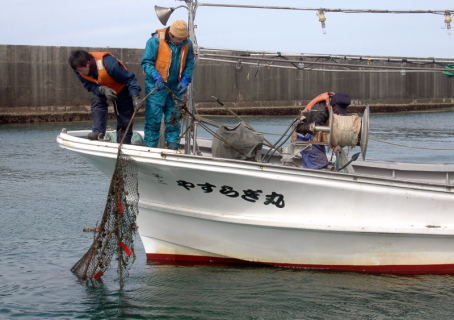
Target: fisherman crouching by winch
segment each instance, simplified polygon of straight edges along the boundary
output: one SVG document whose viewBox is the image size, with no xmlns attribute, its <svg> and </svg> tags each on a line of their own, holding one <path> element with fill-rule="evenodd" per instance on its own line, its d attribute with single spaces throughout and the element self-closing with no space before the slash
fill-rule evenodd
<svg viewBox="0 0 454 320">
<path fill-rule="evenodd" d="M 181 99 L 181 95 L 185 94 L 191 81 L 195 62 L 192 41 L 188 38 L 189 34 L 187 24 L 182 20 L 177 20 L 169 27 L 157 30 L 147 42 L 146 46 L 142 59 L 141 65 L 145 73 L 145 89 L 147 94 L 156 88 L 157 90 L 147 98 L 146 103 L 144 134 L 144 145 L 154 148 L 158 146 L 160 135 L 161 121 L 164 114 L 166 147 L 175 150 L 180 147 L 180 114 L 175 105 L 174 96 Z"/>
<path fill-rule="evenodd" d="M 297 136 L 297 141 L 312 141 L 314 137 L 310 127 L 314 122 L 316 126 L 326 126 L 329 119 L 329 110 L 332 106 L 333 113 L 337 115 L 347 115 L 347 108 L 351 103 L 351 97 L 345 92 L 342 91 L 337 93 L 330 92 L 322 93 L 311 101 L 305 108 L 301 114 L 309 114 L 304 111 L 310 111 L 310 119 L 302 117 L 302 119 L 296 128 Z M 303 168 L 318 169 L 325 169 L 328 167 L 329 163 L 326 153 L 326 145 L 312 144 L 312 148 L 301 151 L 302 161 Z M 341 146 L 337 146 L 332 149 L 338 155 L 341 149 Z"/>
<path fill-rule="evenodd" d="M 69 63 L 76 75 L 88 91 L 93 93 L 91 100 L 92 124 L 92 133 L 88 134 L 89 140 L 103 140 L 106 132 L 108 117 L 108 100 L 112 100 L 117 120 L 117 143 L 121 141 L 134 112 L 134 108 L 139 109 L 143 103 L 140 97 L 140 93 L 141 89 L 134 73 L 128 71 L 124 64 L 109 52 L 87 52 L 83 50 L 77 50 L 72 52 L 69 58 Z M 123 141 L 124 144 L 130 144 L 133 130 L 131 125 Z"/>
</svg>

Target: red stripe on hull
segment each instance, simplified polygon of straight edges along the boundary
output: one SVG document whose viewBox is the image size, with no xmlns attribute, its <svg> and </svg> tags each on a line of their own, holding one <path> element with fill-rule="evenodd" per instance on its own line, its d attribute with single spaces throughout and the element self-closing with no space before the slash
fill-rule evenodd
<svg viewBox="0 0 454 320">
<path fill-rule="evenodd" d="M 256 263 L 248 261 L 237 259 L 231 258 L 213 257 L 207 256 L 185 255 L 161 254 L 146 254 L 147 262 L 151 264 L 164 265 L 201 265 L 220 264 L 227 265 L 234 264 L 251 265 Z"/>
<path fill-rule="evenodd" d="M 374 266 L 364 265 L 360 266 L 350 265 L 321 265 L 299 264 L 276 263 L 264 262 L 252 262 L 238 259 L 206 256 L 184 255 L 162 254 L 146 254 L 147 262 L 151 264 L 164 265 L 198 265 L 221 264 L 225 265 L 236 264 L 245 264 L 254 265 L 261 264 L 280 267 L 291 268 L 296 268 L 312 270 L 350 271 L 353 272 L 376 273 L 401 274 L 411 275 L 424 274 L 438 274 L 443 275 L 450 274 L 454 274 L 454 264 L 430 265 L 388 265 Z"/>
</svg>

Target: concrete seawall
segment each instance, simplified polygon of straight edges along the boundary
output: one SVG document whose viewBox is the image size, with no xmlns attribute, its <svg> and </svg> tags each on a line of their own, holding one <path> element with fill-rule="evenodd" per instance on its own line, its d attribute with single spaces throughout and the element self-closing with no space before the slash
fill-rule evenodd
<svg viewBox="0 0 454 320">
<path fill-rule="evenodd" d="M 371 112 L 396 112 L 447 109 L 454 108 L 454 92 L 453 79 L 445 76 L 441 73 L 407 73 L 404 77 L 398 73 L 372 73 L 330 72 L 273 68 L 264 66 L 244 65 L 239 68 L 233 64 L 215 61 L 200 60 L 195 70 L 193 84 L 196 106 L 199 114 L 223 115 L 228 113 L 215 102 L 212 96 L 216 96 L 239 115 L 297 115 L 303 106 L 319 93 L 327 91 L 348 91 L 353 98 L 351 112 L 361 112 L 367 104 L 371 107 Z M 82 49 L 89 51 L 109 51 L 125 63 L 129 69 L 136 74 L 140 84 L 144 86 L 144 76 L 140 66 L 143 49 L 55 47 L 38 46 L 0 45 L 0 74 L 2 75 L 0 85 L 0 124 L 11 123 L 69 121 L 91 120 L 89 103 L 91 94 L 85 90 L 67 63 L 71 50 Z M 430 64 L 426 68 L 443 66 Z M 385 66 L 390 62 L 378 62 Z M 143 111 L 136 116 L 143 116 Z"/>
</svg>

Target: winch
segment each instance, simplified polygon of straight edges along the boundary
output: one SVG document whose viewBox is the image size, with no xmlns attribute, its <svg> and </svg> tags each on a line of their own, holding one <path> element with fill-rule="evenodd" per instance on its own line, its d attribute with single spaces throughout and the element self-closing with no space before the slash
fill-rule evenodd
<svg viewBox="0 0 454 320">
<path fill-rule="evenodd" d="M 369 106 L 366 107 L 361 118 L 356 114 L 346 116 L 342 116 L 334 114 L 332 108 L 329 109 L 329 119 L 326 126 L 315 125 L 315 123 L 309 123 L 306 128 L 313 135 L 313 139 L 309 141 L 300 141 L 296 139 L 297 134 L 295 129 L 292 135 L 292 144 L 282 147 L 282 163 L 289 166 L 293 165 L 294 159 L 299 157 L 300 151 L 311 149 L 313 144 L 324 145 L 331 149 L 339 145 L 353 147 L 360 146 L 362 159 L 365 160 L 367 148 L 369 129 Z"/>
</svg>

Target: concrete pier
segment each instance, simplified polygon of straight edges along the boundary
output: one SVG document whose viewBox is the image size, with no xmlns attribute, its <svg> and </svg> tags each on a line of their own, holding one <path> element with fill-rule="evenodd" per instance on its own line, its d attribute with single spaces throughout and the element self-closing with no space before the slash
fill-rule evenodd
<svg viewBox="0 0 454 320">
<path fill-rule="evenodd" d="M 239 115 L 296 115 L 314 97 L 320 93 L 328 91 L 348 91 L 352 98 L 351 112 L 361 112 L 367 104 L 371 107 L 371 112 L 394 112 L 448 109 L 454 108 L 454 79 L 446 77 L 442 72 L 434 73 L 407 73 L 403 77 L 399 72 L 391 73 L 379 73 L 331 72 L 274 68 L 264 65 L 242 65 L 240 69 L 234 64 L 215 61 L 199 60 L 195 70 L 193 83 L 196 105 L 199 114 L 226 115 L 226 111 L 216 103 L 212 96 L 216 96 Z M 91 120 L 89 103 L 91 94 L 85 90 L 67 63 L 71 50 L 82 49 L 89 51 L 109 51 L 125 63 L 129 70 L 135 73 L 142 87 L 144 87 L 144 76 L 140 65 L 143 49 L 95 48 L 7 45 L 0 45 L 0 124 L 11 123 L 69 121 Z M 428 64 L 427 68 L 444 66 Z M 382 66 L 393 63 L 381 61 Z M 359 63 L 348 59 L 345 63 Z M 137 115 L 143 117 L 143 110 Z M 402 62 L 402 69 L 407 65 Z"/>
</svg>

